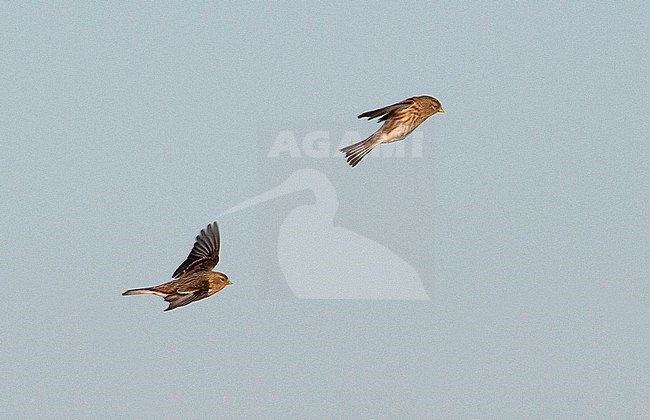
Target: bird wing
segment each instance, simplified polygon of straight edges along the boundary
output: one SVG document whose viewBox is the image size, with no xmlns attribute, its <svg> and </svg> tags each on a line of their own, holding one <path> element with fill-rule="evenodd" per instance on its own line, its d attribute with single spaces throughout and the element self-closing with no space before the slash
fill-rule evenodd
<svg viewBox="0 0 650 420">
<path fill-rule="evenodd" d="M 219 260 L 220 236 L 217 222 L 213 222 L 204 229 L 202 229 L 196 239 L 194 246 L 186 259 L 176 270 L 173 274 L 173 278 L 178 278 L 184 274 L 195 271 L 210 271 L 216 266 Z"/>
<path fill-rule="evenodd" d="M 181 293 L 176 293 L 169 295 L 164 298 L 164 299 L 171 304 L 165 309 L 165 312 L 176 308 L 182 306 L 184 306 L 190 303 L 203 298 L 206 297 L 207 291 L 195 291 L 197 292 Z"/>
<path fill-rule="evenodd" d="M 377 122 L 381 122 L 391 118 L 394 114 L 411 106 L 415 103 L 414 98 L 409 98 L 400 102 L 378 109 L 365 112 L 359 115 L 358 118 L 364 118 L 366 117 L 370 120 L 382 116 Z"/>
</svg>

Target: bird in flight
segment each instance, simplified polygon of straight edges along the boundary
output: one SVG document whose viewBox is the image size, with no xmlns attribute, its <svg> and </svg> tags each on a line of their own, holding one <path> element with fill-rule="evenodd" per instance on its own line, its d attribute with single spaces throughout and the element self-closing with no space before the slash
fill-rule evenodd
<svg viewBox="0 0 650 420">
<path fill-rule="evenodd" d="M 165 311 L 171 310 L 208 297 L 216 293 L 232 283 L 225 274 L 212 271 L 219 261 L 220 238 L 217 221 L 201 230 L 188 257 L 176 270 L 173 275 L 174 280 L 155 286 L 128 290 L 122 295 L 153 294 L 163 297 L 169 304 Z"/>
<path fill-rule="evenodd" d="M 379 144 L 392 142 L 404 139 L 408 135 L 423 122 L 433 114 L 444 111 L 439 101 L 431 96 L 415 96 L 382 108 L 362 113 L 358 118 L 366 117 L 370 120 L 380 117 L 377 122 L 385 122 L 379 129 L 363 141 L 345 147 L 339 150 L 345 154 L 347 161 L 352 167 L 356 166 L 360 161 L 364 157 Z"/>
</svg>

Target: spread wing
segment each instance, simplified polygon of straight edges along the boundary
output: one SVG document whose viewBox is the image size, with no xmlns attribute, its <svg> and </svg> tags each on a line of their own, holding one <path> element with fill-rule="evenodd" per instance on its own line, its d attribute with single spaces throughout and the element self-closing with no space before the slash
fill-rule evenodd
<svg viewBox="0 0 650 420">
<path fill-rule="evenodd" d="M 184 306 L 195 301 L 205 298 L 207 294 L 207 291 L 201 290 L 196 292 L 186 293 L 176 293 L 169 295 L 164 298 L 169 304 L 165 311 L 171 310 L 181 306 Z"/>
<path fill-rule="evenodd" d="M 382 117 L 376 122 L 382 122 L 390 118 L 398 112 L 407 108 L 411 106 L 415 103 L 414 98 L 409 98 L 400 102 L 378 109 L 365 112 L 359 115 L 358 118 L 364 118 L 366 117 L 370 120 L 375 119 L 373 118 Z"/>
<path fill-rule="evenodd" d="M 173 275 L 173 278 L 178 278 L 184 274 L 195 271 L 210 271 L 216 266 L 219 260 L 220 237 L 217 222 L 213 222 L 200 232 L 192 249 L 185 261 L 177 268 Z"/>
</svg>

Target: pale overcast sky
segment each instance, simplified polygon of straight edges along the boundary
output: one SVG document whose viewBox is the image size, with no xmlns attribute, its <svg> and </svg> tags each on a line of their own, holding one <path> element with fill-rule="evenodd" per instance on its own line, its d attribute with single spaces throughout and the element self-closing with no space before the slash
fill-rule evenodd
<svg viewBox="0 0 650 420">
<path fill-rule="evenodd" d="M 4 291 L 0 328 L 0 418 L 351 418 L 641 418 L 650 413 L 650 257 L 650 28 L 650 6 L 643 2 L 594 3 L 536 2 L 325 2 L 222 3 L 212 2 L 14 2 L 0 3 L 0 257 Z M 123 290 L 165 282 L 189 251 L 198 231 L 231 207 L 275 188 L 296 173 L 301 175 L 285 196 L 219 218 L 222 237 L 220 270 L 234 282 L 215 296 L 167 313 L 160 297 L 121 297 Z M 405 144 L 405 157 L 367 158 L 353 169 L 336 150 L 342 142 L 367 136 L 379 126 L 356 115 L 421 93 L 438 97 L 446 112 L 428 119 Z M 275 141 L 290 131 L 301 154 L 269 154 Z M 387 273 L 377 284 L 403 291 L 412 286 L 424 301 L 373 287 L 363 273 Z M 335 232 L 322 254 L 309 247 L 328 232 Z M 308 295 L 327 280 L 340 293 Z M 328 225 L 304 225 L 317 207 Z M 360 269 L 353 279 L 340 281 L 348 266 Z M 374 156 L 398 150 L 385 145 Z"/>
</svg>

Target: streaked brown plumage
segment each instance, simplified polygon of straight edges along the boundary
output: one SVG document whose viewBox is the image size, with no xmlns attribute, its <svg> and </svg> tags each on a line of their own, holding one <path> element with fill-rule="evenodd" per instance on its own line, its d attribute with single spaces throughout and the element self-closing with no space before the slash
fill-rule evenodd
<svg viewBox="0 0 650 420">
<path fill-rule="evenodd" d="M 208 297 L 216 293 L 232 283 L 225 274 L 211 271 L 219 262 L 220 237 L 217 222 L 213 222 L 200 232 L 190 253 L 186 259 L 176 270 L 173 274 L 174 280 L 152 287 L 127 290 L 123 295 L 154 294 L 163 297 L 169 304 L 165 311 L 171 310 Z"/>
<path fill-rule="evenodd" d="M 415 96 L 394 104 L 375 110 L 364 112 L 358 118 L 366 117 L 370 120 L 380 117 L 377 122 L 385 122 L 377 131 L 363 141 L 344 147 L 340 151 L 346 154 L 347 161 L 353 167 L 374 148 L 380 144 L 402 140 L 430 116 L 439 112 L 444 112 L 440 103 L 437 99 L 429 96 Z"/>
</svg>

